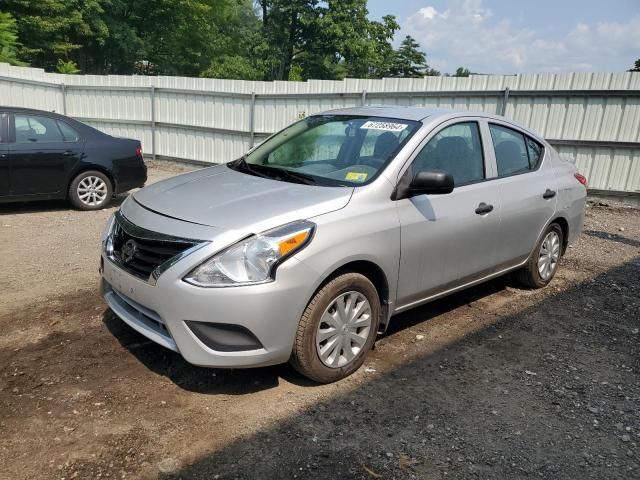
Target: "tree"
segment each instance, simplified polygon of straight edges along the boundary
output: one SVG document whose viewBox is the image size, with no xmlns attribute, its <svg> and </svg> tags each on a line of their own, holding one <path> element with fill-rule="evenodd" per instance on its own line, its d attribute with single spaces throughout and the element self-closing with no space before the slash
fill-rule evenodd
<svg viewBox="0 0 640 480">
<path fill-rule="evenodd" d="M 58 73 L 65 74 L 76 74 L 81 73 L 76 63 L 72 60 L 64 61 L 60 58 L 57 63 L 56 69 Z"/>
<path fill-rule="evenodd" d="M 18 59 L 18 51 L 20 46 L 18 42 L 17 29 L 16 21 L 11 14 L 0 12 L 0 62 L 8 63 L 14 65 L 27 65 Z"/>
<path fill-rule="evenodd" d="M 472 73 L 469 70 L 469 69 L 462 67 L 458 67 L 454 75 L 452 76 L 457 77 L 470 77 L 468 76 Z"/>
<path fill-rule="evenodd" d="M 58 58 L 70 59 L 73 53 L 83 49 L 89 49 L 96 45 L 102 44 L 108 32 L 102 17 L 104 11 L 102 6 L 110 0 L 41 0 L 37 1 L 25 0 L 3 0 L 3 9 L 11 13 L 16 20 L 21 46 L 19 50 L 19 56 L 32 64 L 50 70 L 55 70 Z"/>
<path fill-rule="evenodd" d="M 420 46 L 413 37 L 407 35 L 402 42 L 400 47 L 394 52 L 393 59 L 389 72 L 391 76 L 412 78 L 427 76 L 438 76 L 440 73 L 430 68 L 427 63 L 425 53 L 419 50 Z"/>
<path fill-rule="evenodd" d="M 380 22 L 369 20 L 365 0 L 259 0 L 262 17 L 262 41 L 257 47 L 255 53 L 265 74 L 265 79 L 284 80 L 292 78 L 292 70 L 296 78 L 341 79 L 347 77 L 378 78 L 387 70 L 393 50 L 390 41 L 399 26 L 393 16 L 385 16 Z"/>
<path fill-rule="evenodd" d="M 632 72 L 640 72 L 640 59 L 636 60 L 633 67 L 629 70 L 627 71 Z"/>
</svg>

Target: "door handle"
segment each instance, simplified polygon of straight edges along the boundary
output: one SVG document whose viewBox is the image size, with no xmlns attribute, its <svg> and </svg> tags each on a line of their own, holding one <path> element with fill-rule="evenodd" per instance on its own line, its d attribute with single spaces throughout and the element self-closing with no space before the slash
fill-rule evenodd
<svg viewBox="0 0 640 480">
<path fill-rule="evenodd" d="M 544 200 L 545 199 L 549 199 L 555 197 L 556 193 L 557 192 L 549 189 L 547 189 L 543 195 Z"/>
<path fill-rule="evenodd" d="M 475 213 L 481 215 L 489 213 L 494 209 L 493 205 L 487 204 L 483 202 L 481 202 L 475 210 Z"/>
<path fill-rule="evenodd" d="M 69 157 L 67 156 L 71 156 L 75 153 L 73 151 L 69 150 L 68 150 L 64 152 L 63 155 Z"/>
</svg>

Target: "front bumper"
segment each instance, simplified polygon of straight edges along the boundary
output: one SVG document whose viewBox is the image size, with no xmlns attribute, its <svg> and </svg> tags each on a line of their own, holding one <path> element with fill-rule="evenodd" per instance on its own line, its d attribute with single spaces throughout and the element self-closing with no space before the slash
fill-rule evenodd
<svg viewBox="0 0 640 480">
<path fill-rule="evenodd" d="M 196 255 L 186 257 L 162 274 L 154 286 L 122 270 L 103 255 L 101 287 L 105 300 L 113 312 L 127 324 L 154 342 L 179 353 L 190 363 L 201 366 L 235 368 L 265 366 L 287 362 L 290 357 L 299 320 L 314 289 L 314 272 L 293 257 L 279 266 L 274 282 L 258 285 L 221 288 L 201 288 L 188 284 L 182 280 L 183 276 L 197 264 L 199 259 L 208 253 L 199 251 Z M 190 322 L 230 325 L 249 332 L 258 342 L 259 347 L 246 350 L 213 349 L 206 345 L 189 326 Z"/>
</svg>

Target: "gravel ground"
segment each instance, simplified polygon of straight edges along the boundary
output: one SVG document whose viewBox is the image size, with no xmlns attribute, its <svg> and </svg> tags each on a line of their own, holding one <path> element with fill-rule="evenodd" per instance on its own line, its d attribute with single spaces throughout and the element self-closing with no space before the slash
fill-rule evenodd
<svg viewBox="0 0 640 480">
<path fill-rule="evenodd" d="M 430 479 L 465 478 L 640 479 L 640 210 L 609 203 L 589 205 L 584 233 L 563 259 L 557 277 L 548 288 L 536 291 L 518 289 L 505 277 L 395 317 L 390 331 L 378 341 L 363 369 L 344 381 L 328 386 L 312 385 L 287 366 L 231 371 L 197 368 L 134 332 L 111 315 L 97 291 L 98 237 L 110 210 L 84 213 L 71 210 L 63 203 L 0 205 L 0 478 L 181 478 L 185 479 L 278 478 Z M 159 163 L 150 165 L 150 182 L 189 169 L 175 164 Z"/>
</svg>

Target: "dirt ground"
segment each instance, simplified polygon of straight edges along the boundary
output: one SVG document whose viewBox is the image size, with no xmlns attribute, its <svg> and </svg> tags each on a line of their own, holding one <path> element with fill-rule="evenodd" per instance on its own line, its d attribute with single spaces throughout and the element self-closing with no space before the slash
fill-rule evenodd
<svg viewBox="0 0 640 480">
<path fill-rule="evenodd" d="M 593 204 L 588 208 L 584 233 L 562 261 L 559 274 L 546 290 L 520 290 L 507 278 L 499 279 L 393 318 L 391 330 L 378 341 L 364 368 L 346 380 L 327 386 L 312 385 L 287 366 L 227 371 L 192 367 L 175 354 L 150 342 L 113 317 L 98 294 L 99 234 L 111 210 L 78 213 L 60 202 L 0 206 L 0 479 L 142 478 L 218 479 L 283 478 L 424 479 L 465 478 L 640 479 L 640 209 Z M 161 163 L 150 165 L 150 183 L 189 168 Z"/>
</svg>

